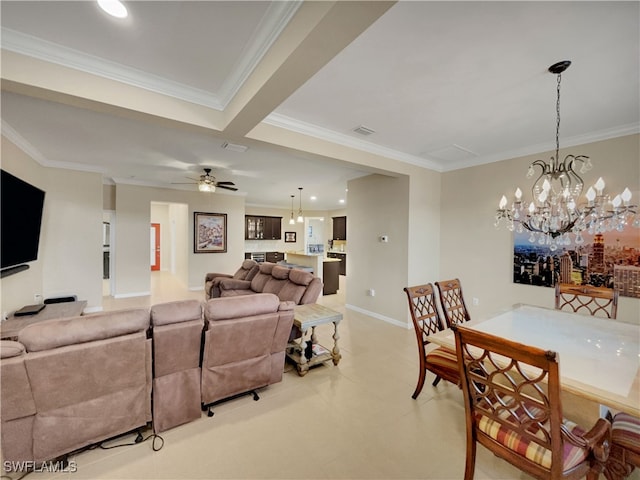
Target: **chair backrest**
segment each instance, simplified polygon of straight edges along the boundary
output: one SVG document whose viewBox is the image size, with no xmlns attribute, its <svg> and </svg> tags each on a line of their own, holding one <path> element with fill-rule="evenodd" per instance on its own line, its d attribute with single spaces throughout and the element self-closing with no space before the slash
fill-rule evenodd
<svg viewBox="0 0 640 480">
<path fill-rule="evenodd" d="M 437 309 L 434 289 L 432 284 L 427 284 L 403 288 L 407 295 L 409 305 L 409 309 L 417 338 L 420 351 L 424 356 L 424 347 L 429 343 L 428 338 L 429 335 L 443 330 L 444 326 Z"/>
<path fill-rule="evenodd" d="M 566 467 L 563 463 L 563 429 L 557 354 L 553 352 L 517 343 L 455 324 L 454 330 L 465 404 L 468 454 L 472 443 L 477 441 L 495 454 L 537 478 L 560 478 Z M 588 462 L 582 462 L 580 469 L 589 467 Z"/>
<path fill-rule="evenodd" d="M 435 282 L 439 292 L 439 296 L 444 317 L 448 327 L 471 320 L 464 300 L 460 281 L 456 279 L 442 281 Z"/>
<path fill-rule="evenodd" d="M 581 285 L 557 283 L 555 289 L 555 308 L 559 310 L 570 310 L 577 313 L 587 313 L 593 316 L 605 316 L 608 318 L 615 319 L 617 315 L 618 291 L 614 289 L 603 287 L 597 287 L 589 285 Z"/>
<path fill-rule="evenodd" d="M 251 259 L 246 259 L 232 277 L 235 279 L 251 281 L 259 271 L 259 264 L 255 261 Z"/>
</svg>

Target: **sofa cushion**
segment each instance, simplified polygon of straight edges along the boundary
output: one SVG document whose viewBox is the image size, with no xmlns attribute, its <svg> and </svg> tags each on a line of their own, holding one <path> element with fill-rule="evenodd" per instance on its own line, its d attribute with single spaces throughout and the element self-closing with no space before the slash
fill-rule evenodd
<svg viewBox="0 0 640 480">
<path fill-rule="evenodd" d="M 25 353 L 25 349 L 24 345 L 18 342 L 14 341 L 6 340 L 2 340 L 0 343 L 0 359 L 9 358 L 21 355 Z"/>
<path fill-rule="evenodd" d="M 69 318 L 44 321 L 30 325 L 21 330 L 18 337 L 20 342 L 24 345 L 29 352 L 34 352 L 52 349 L 64 346 L 111 338 L 147 330 L 149 326 L 149 311 L 145 309 L 131 309 L 126 310 Z"/>
<path fill-rule="evenodd" d="M 158 326 L 189 321 L 194 320 L 198 320 L 202 318 L 202 305 L 200 301 L 196 300 L 187 300 L 183 301 L 170 302 L 154 305 L 151 309 L 151 322 L 153 326 Z"/>
<path fill-rule="evenodd" d="M 299 285 L 308 286 L 315 276 L 311 273 L 303 270 L 293 268 L 289 274 L 289 280 Z"/>
<path fill-rule="evenodd" d="M 282 266 L 277 265 L 272 268 L 271 274 L 273 278 L 280 280 L 287 280 L 291 271 L 289 268 Z"/>
<path fill-rule="evenodd" d="M 210 300 L 205 303 L 205 318 L 210 321 L 223 320 L 274 312 L 278 311 L 280 304 L 279 298 L 275 295 L 268 293 L 262 293 L 245 296 L 235 297 L 224 297 Z"/>
</svg>

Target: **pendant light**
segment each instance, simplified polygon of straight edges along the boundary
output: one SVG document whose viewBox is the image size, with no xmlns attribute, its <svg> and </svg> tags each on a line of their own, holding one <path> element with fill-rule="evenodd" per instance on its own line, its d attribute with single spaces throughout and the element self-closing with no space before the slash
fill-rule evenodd
<svg viewBox="0 0 640 480">
<path fill-rule="evenodd" d="M 299 191 L 300 199 L 300 204 L 297 218 L 297 222 L 300 223 L 304 222 L 304 220 L 301 203 L 301 195 L 303 188 L 304 187 L 298 187 Z"/>
<path fill-rule="evenodd" d="M 291 195 L 291 214 L 289 222 L 290 225 L 294 225 L 295 223 L 293 207 L 293 204 L 295 195 Z"/>
</svg>

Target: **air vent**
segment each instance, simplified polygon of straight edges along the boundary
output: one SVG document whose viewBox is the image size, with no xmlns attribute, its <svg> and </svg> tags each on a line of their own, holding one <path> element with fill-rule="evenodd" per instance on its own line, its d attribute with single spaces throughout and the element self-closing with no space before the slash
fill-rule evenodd
<svg viewBox="0 0 640 480">
<path fill-rule="evenodd" d="M 372 134 L 376 132 L 375 131 L 369 128 L 362 125 L 359 126 L 353 129 L 354 132 L 364 136 L 367 136 Z"/>
<path fill-rule="evenodd" d="M 228 150 L 242 153 L 247 151 L 248 147 L 243 145 L 230 143 L 228 142 L 224 142 L 221 147 L 227 150 Z"/>
</svg>

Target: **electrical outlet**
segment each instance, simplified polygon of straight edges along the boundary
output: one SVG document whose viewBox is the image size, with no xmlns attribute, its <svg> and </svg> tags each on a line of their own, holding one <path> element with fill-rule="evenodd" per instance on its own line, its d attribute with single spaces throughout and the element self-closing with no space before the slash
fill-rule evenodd
<svg viewBox="0 0 640 480">
<path fill-rule="evenodd" d="M 367 295 L 372 297 L 375 296 L 375 290 L 373 289 L 368 289 L 367 291 Z"/>
<path fill-rule="evenodd" d="M 37 305 L 38 304 L 42 303 L 42 296 L 43 295 L 35 293 L 37 294 L 34 294 L 34 301 Z"/>
<path fill-rule="evenodd" d="M 475 297 L 473 297 L 472 300 L 472 304 L 475 306 L 479 305 L 479 298 Z"/>
</svg>

